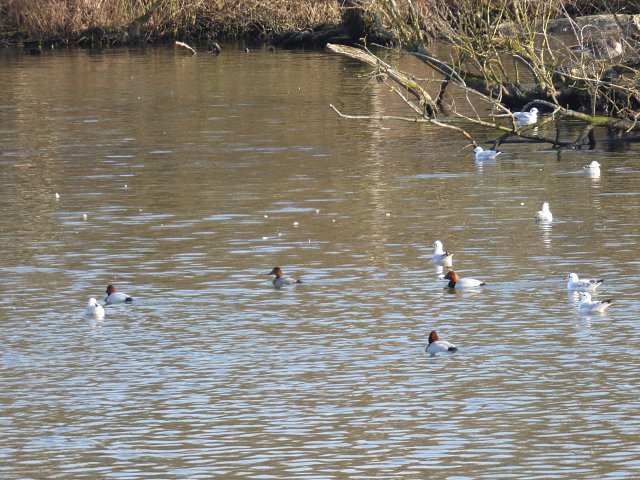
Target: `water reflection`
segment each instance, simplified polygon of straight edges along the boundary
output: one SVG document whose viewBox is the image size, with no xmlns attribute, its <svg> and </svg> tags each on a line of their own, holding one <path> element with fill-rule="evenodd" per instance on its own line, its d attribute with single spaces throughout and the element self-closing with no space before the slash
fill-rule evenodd
<svg viewBox="0 0 640 480">
<path fill-rule="evenodd" d="M 476 169 L 479 174 L 483 173 L 485 169 L 485 167 L 491 166 L 495 166 L 497 162 L 498 161 L 494 158 L 490 159 L 475 160 Z"/>
<path fill-rule="evenodd" d="M 550 221 L 538 221 L 537 224 L 540 231 L 543 246 L 547 249 L 551 248 L 552 236 L 552 227 L 553 223 Z"/>
</svg>

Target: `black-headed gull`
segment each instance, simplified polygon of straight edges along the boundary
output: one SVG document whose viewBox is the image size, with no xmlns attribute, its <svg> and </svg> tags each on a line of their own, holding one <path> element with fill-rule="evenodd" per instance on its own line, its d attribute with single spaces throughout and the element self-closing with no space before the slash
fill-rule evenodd
<svg viewBox="0 0 640 480">
<path fill-rule="evenodd" d="M 502 152 L 500 152 L 495 150 L 485 150 L 481 147 L 479 146 L 474 149 L 475 155 L 475 160 L 478 161 L 489 160 L 493 159 L 498 155 Z"/>
<path fill-rule="evenodd" d="M 425 350 L 434 357 L 438 353 L 452 353 L 457 351 L 457 347 L 447 341 L 441 340 L 440 341 L 436 331 L 431 331 L 429 337 L 429 343 Z"/>
<path fill-rule="evenodd" d="M 105 299 L 105 304 L 109 305 L 114 304 L 125 303 L 129 303 L 133 302 L 133 298 L 124 293 L 116 292 L 114 285 L 107 285 L 106 292 L 107 296 Z"/>
<path fill-rule="evenodd" d="M 276 276 L 272 282 L 275 287 L 282 287 L 288 285 L 295 284 L 299 284 L 303 281 L 293 278 L 289 277 L 285 277 L 281 268 L 279 267 L 275 267 L 266 275 L 271 275 Z"/>
<path fill-rule="evenodd" d="M 586 173 L 592 178 L 596 178 L 600 177 L 601 172 L 600 169 L 600 165 L 597 161 L 593 160 L 588 166 L 584 167 Z"/>
<path fill-rule="evenodd" d="M 542 209 L 535 214 L 535 217 L 536 221 L 546 222 L 550 222 L 553 220 L 553 216 L 550 210 L 548 202 L 544 202 L 542 206 Z"/>
<path fill-rule="evenodd" d="M 104 318 L 105 314 L 104 308 L 98 303 L 96 299 L 92 297 L 89 301 L 85 309 L 85 315 L 92 315 L 96 318 Z"/>
<path fill-rule="evenodd" d="M 451 288 L 469 288 L 483 286 L 487 283 L 471 278 L 460 278 L 455 271 L 449 271 L 443 278 L 449 280 L 448 287 Z"/>
<path fill-rule="evenodd" d="M 521 126 L 530 125 L 536 123 L 537 119 L 538 109 L 534 107 L 528 112 L 514 112 L 513 115 L 515 119 L 516 126 Z"/>
<path fill-rule="evenodd" d="M 444 250 L 442 242 L 438 240 L 436 240 L 433 245 L 434 249 L 433 258 L 433 262 L 438 265 L 445 266 L 452 266 L 452 259 L 453 253 L 448 252 Z"/>
<path fill-rule="evenodd" d="M 578 309 L 580 313 L 599 312 L 603 311 L 610 306 L 613 301 L 612 298 L 599 301 L 595 301 L 591 300 L 591 294 L 587 292 L 580 292 L 579 295 L 580 301 L 579 299 Z"/>
<path fill-rule="evenodd" d="M 579 279 L 578 275 L 574 273 L 570 273 L 567 277 L 568 282 L 567 285 L 567 290 L 572 291 L 582 292 L 589 291 L 594 292 L 604 281 L 604 279 Z"/>
</svg>

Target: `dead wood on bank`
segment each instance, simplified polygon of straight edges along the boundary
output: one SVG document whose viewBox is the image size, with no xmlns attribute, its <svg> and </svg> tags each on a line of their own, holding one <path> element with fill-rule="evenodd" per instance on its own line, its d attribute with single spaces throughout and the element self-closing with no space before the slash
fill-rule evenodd
<svg viewBox="0 0 640 480">
<path fill-rule="evenodd" d="M 154 13 L 162 4 L 166 0 L 157 0 L 152 4 L 151 4 L 144 14 L 133 20 L 129 26 L 127 31 L 129 39 L 134 42 L 139 42 L 141 38 L 141 27 L 151 18 Z"/>
</svg>

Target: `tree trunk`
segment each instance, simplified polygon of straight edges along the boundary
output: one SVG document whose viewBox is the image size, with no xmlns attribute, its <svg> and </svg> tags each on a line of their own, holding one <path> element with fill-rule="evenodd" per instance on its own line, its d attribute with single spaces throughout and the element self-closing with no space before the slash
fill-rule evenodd
<svg viewBox="0 0 640 480">
<path fill-rule="evenodd" d="M 148 9 L 144 14 L 132 21 L 127 30 L 129 41 L 136 42 L 140 42 L 140 30 L 143 25 L 150 19 L 153 14 L 160 6 L 165 0 L 156 0 Z"/>
</svg>

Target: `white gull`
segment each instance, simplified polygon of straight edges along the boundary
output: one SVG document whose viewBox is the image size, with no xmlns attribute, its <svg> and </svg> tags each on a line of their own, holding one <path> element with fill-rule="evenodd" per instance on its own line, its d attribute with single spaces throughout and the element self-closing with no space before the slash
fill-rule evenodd
<svg viewBox="0 0 640 480">
<path fill-rule="evenodd" d="M 567 290 L 572 291 L 582 292 L 589 291 L 594 292 L 604 281 L 604 279 L 580 279 L 576 273 L 570 273 L 567 277 L 568 282 L 567 285 Z"/>
<path fill-rule="evenodd" d="M 495 159 L 501 152 L 494 150 L 485 150 L 481 147 L 479 146 L 474 149 L 475 155 L 475 160 L 478 161 L 488 160 Z"/>
<path fill-rule="evenodd" d="M 538 109 L 534 107 L 528 112 L 514 112 L 513 115 L 515 119 L 516 126 L 522 126 L 529 125 L 533 124 L 537 122 L 537 117 Z"/>
<path fill-rule="evenodd" d="M 542 209 L 536 213 L 535 217 L 536 221 L 546 222 L 550 222 L 553 220 L 553 216 L 549 208 L 549 204 L 548 202 L 544 202 L 542 206 Z"/>
<path fill-rule="evenodd" d="M 436 240 L 433 245 L 434 249 L 433 258 L 433 262 L 437 265 L 448 266 L 452 266 L 452 259 L 453 253 L 448 252 L 444 250 L 442 242 L 438 240 Z"/>
<path fill-rule="evenodd" d="M 104 318 L 105 314 L 104 308 L 98 303 L 96 299 L 92 297 L 85 308 L 85 315 L 92 315 L 96 318 Z"/>
<path fill-rule="evenodd" d="M 597 301 L 591 300 L 591 294 L 587 292 L 580 292 L 579 294 L 580 300 L 578 306 L 579 313 L 601 312 L 610 306 L 613 301 L 613 298 Z"/>
</svg>

